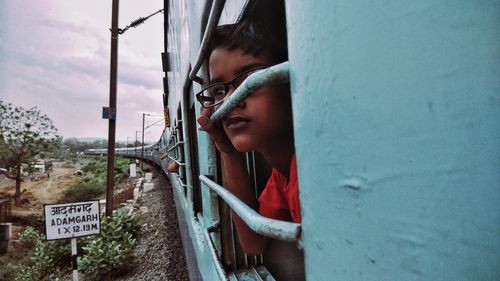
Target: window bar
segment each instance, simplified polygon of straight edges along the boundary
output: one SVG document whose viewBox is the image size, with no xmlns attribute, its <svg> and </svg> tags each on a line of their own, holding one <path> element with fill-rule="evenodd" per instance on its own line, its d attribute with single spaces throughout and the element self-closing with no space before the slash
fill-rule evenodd
<svg viewBox="0 0 500 281">
<path fill-rule="evenodd" d="M 287 61 L 270 67 L 252 74 L 233 92 L 220 107 L 219 109 L 212 114 L 210 118 L 212 122 L 216 122 L 225 116 L 240 103 L 251 93 L 264 86 L 270 84 L 277 84 L 289 82 L 289 62 Z"/>
<path fill-rule="evenodd" d="M 256 271 L 255 266 L 253 266 L 249 269 L 252 271 L 253 275 L 253 277 L 257 278 L 255 279 L 259 281 L 264 281 L 257 270 Z"/>
<path fill-rule="evenodd" d="M 300 239 L 301 229 L 301 225 L 296 223 L 282 221 L 264 217 L 259 214 L 226 189 L 203 175 L 199 175 L 199 180 L 218 194 L 231 208 L 252 230 L 265 236 L 285 241 L 297 241 Z"/>
<path fill-rule="evenodd" d="M 186 164 L 184 163 L 183 163 L 173 157 L 169 155 L 167 155 L 169 159 L 175 162 L 180 166 L 184 166 Z"/>
<path fill-rule="evenodd" d="M 165 150 L 168 152 L 172 151 L 174 149 L 180 145 L 180 144 L 184 144 L 184 141 L 179 141 L 177 142 L 173 145 L 167 149 Z"/>
<path fill-rule="evenodd" d="M 236 270 L 238 267 L 237 242 L 238 244 L 236 233 L 235 234 L 236 230 L 233 219 L 230 211 L 228 212 L 229 216 L 230 227 L 231 241 L 231 249 L 233 270 Z M 231 207 L 227 208 L 230 209 L 230 208 Z"/>
<path fill-rule="evenodd" d="M 208 20 L 208 23 L 205 30 L 200 47 L 197 57 L 196 63 L 194 65 L 190 73 L 189 74 L 189 78 L 194 81 L 200 84 L 203 84 L 203 79 L 197 75 L 197 74 L 203 63 L 204 58 L 208 47 L 208 45 L 217 26 L 223 9 L 225 4 L 225 0 L 215 0 L 212 4 Z"/>
<path fill-rule="evenodd" d="M 188 187 L 188 185 L 183 182 L 182 177 L 178 175 L 177 178 L 178 181 L 180 186 L 179 187 L 179 188 L 184 196 L 186 195 L 186 191 Z"/>
<path fill-rule="evenodd" d="M 188 187 L 186 186 L 188 185 L 183 182 L 181 177 L 179 176 L 177 176 L 177 180 L 178 180 L 181 187 Z"/>
<path fill-rule="evenodd" d="M 255 197 L 258 198 L 257 174 L 255 162 L 255 151 L 251 151 L 253 152 L 246 153 L 247 166 L 248 168 L 252 183 L 255 193 Z M 262 255 L 258 255 L 252 256 L 245 255 L 245 261 L 248 268 L 248 260 L 250 259 L 252 260 L 254 265 L 261 264 L 262 262 Z"/>
<path fill-rule="evenodd" d="M 203 217 L 199 214 L 198 213 L 197 217 L 200 224 L 202 226 L 204 235 L 206 240 L 209 247 L 210 252 L 215 265 L 216 271 L 221 281 L 222 280 L 228 280 L 228 277 L 225 271 L 222 267 L 221 262 L 219 256 L 220 256 L 209 233 L 207 228 L 205 228 L 201 222 L 203 222 Z"/>
</svg>

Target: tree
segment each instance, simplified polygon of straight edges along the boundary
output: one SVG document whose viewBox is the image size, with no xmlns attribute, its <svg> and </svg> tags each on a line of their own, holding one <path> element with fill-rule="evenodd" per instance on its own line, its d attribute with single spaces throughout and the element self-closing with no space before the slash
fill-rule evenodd
<svg viewBox="0 0 500 281">
<path fill-rule="evenodd" d="M 51 119 L 46 115 L 41 113 L 37 106 L 26 110 L 22 107 L 15 107 L 11 104 L 0 101 L 0 167 L 4 167 L 0 171 L 8 177 L 16 181 L 15 202 L 16 206 L 20 206 L 21 190 L 21 168 L 23 163 L 31 163 L 37 155 L 50 151 L 56 148 L 59 142 L 58 132 Z"/>
</svg>

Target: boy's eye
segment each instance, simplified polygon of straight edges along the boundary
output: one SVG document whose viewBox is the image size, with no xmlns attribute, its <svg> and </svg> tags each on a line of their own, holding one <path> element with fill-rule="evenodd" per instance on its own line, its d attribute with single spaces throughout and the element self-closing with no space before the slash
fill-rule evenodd
<svg viewBox="0 0 500 281">
<path fill-rule="evenodd" d="M 235 88 L 239 87 L 248 76 L 251 76 L 249 75 L 253 73 L 256 71 L 252 71 L 250 72 L 244 73 L 239 76 L 234 80 L 234 84 Z"/>
<path fill-rule="evenodd" d="M 223 100 L 225 98 L 226 94 L 226 92 L 224 86 L 217 86 L 210 89 L 210 92 L 213 98 L 217 101 Z"/>
<path fill-rule="evenodd" d="M 209 96 L 201 95 L 199 97 L 200 101 L 204 103 L 213 102 L 214 100 L 214 98 Z"/>
<path fill-rule="evenodd" d="M 212 106 L 210 105 L 214 104 L 214 98 L 210 96 L 203 95 L 199 95 L 198 98 L 201 103 L 205 106 Z"/>
</svg>

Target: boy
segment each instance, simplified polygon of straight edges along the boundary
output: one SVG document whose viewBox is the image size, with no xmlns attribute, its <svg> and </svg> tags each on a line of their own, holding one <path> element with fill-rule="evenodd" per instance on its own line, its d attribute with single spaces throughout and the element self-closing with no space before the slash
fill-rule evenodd
<svg viewBox="0 0 500 281">
<path fill-rule="evenodd" d="M 266 86 L 252 93 L 223 119 L 220 124 L 213 124 L 209 117 L 239 85 L 247 76 L 256 71 L 287 60 L 286 33 L 269 30 L 269 25 L 259 25 L 255 23 L 244 22 L 236 24 L 218 27 L 209 49 L 209 65 L 210 85 L 196 95 L 200 101 L 204 101 L 203 97 L 215 98 L 203 104 L 202 114 L 197 121 L 214 142 L 221 155 L 226 187 L 234 194 L 251 207 L 258 210 L 261 215 L 272 218 L 300 223 L 301 219 L 298 192 L 290 92 L 288 84 Z M 247 171 L 244 152 L 258 151 L 273 168 L 272 174 L 258 201 L 256 200 Z M 238 216 L 233 213 L 233 219 L 239 235 L 240 243 L 247 254 L 253 255 L 261 254 L 269 239 L 252 231 Z"/>
</svg>

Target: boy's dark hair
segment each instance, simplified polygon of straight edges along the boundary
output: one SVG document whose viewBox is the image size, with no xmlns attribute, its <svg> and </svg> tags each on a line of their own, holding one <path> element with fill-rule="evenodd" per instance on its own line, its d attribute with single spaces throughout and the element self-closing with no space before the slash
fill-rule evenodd
<svg viewBox="0 0 500 281">
<path fill-rule="evenodd" d="M 224 47 L 230 50 L 241 49 L 247 54 L 256 56 L 264 51 L 268 51 L 278 64 L 288 59 L 287 45 L 286 26 L 284 7 L 281 1 L 268 1 L 255 1 L 256 3 L 240 20 L 238 23 L 218 26 L 209 45 L 207 61 L 212 51 L 218 47 Z"/>
<path fill-rule="evenodd" d="M 277 63 L 286 61 L 288 57 L 286 43 L 286 33 L 283 37 L 275 33 L 269 32 L 269 30 L 261 30 L 263 29 L 255 24 L 244 22 L 240 23 L 218 26 L 210 43 L 208 53 L 209 55 L 216 47 L 224 47 L 229 50 L 242 49 L 244 53 L 256 56 L 260 54 L 264 51 L 268 51 Z"/>
</svg>

